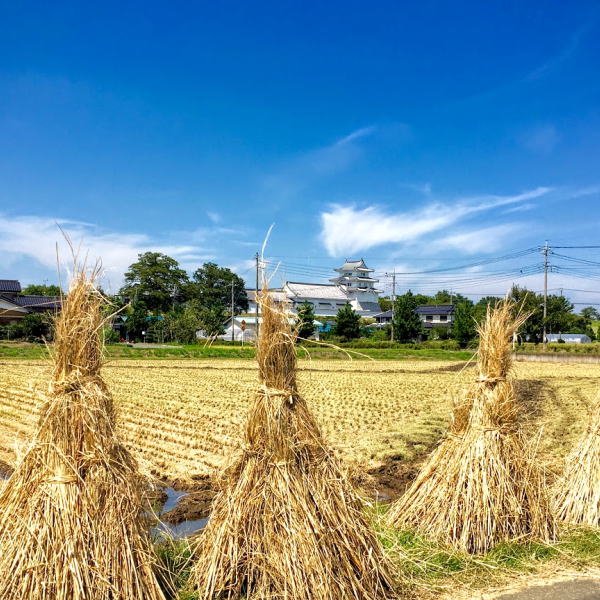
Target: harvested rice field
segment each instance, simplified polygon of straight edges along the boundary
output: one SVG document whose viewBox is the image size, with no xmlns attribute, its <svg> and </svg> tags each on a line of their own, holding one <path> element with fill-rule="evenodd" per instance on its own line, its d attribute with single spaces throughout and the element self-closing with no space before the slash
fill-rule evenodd
<svg viewBox="0 0 600 600">
<path fill-rule="evenodd" d="M 350 464 L 360 465 L 370 471 L 391 496 L 396 495 L 420 460 L 438 441 L 450 418 L 451 401 L 474 377 L 473 366 L 463 362 L 435 361 L 346 361 L 300 360 L 299 387 L 316 415 L 328 440 Z M 239 441 L 248 403 L 256 388 L 257 370 L 254 361 L 218 359 L 199 361 L 112 361 L 105 366 L 103 373 L 114 395 L 122 436 L 145 470 L 167 480 L 191 481 L 205 478 L 221 468 Z M 541 363 L 517 363 L 515 370 L 532 436 L 541 430 L 539 441 L 540 455 L 552 470 L 585 428 L 588 404 L 600 388 L 600 365 Z M 31 433 L 40 396 L 47 381 L 47 363 L 43 361 L 0 360 L 0 458 L 11 466 Z"/>
</svg>

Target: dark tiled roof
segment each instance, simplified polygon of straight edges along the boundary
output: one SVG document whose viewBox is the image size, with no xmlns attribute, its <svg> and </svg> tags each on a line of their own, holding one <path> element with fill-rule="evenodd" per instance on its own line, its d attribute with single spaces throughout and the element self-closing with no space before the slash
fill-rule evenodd
<svg viewBox="0 0 600 600">
<path fill-rule="evenodd" d="M 377 312 L 381 310 L 379 304 L 376 302 L 361 302 L 359 301 L 360 308 L 361 310 L 366 311 Z"/>
<path fill-rule="evenodd" d="M 0 300 L 2 300 L 10 303 L 16 306 L 18 306 L 18 305 L 15 301 L 15 296 L 10 295 L 6 295 L 0 294 Z"/>
<path fill-rule="evenodd" d="M 373 315 L 373 317 L 378 318 L 392 318 L 393 315 L 391 310 L 389 310 L 387 311 L 381 312 L 377 314 Z"/>
<path fill-rule="evenodd" d="M 451 304 L 446 305 L 425 305 L 417 307 L 415 313 L 422 315 L 450 315 L 454 313 L 455 306 Z"/>
<path fill-rule="evenodd" d="M 9 299 L 17 305 L 29 308 L 34 308 L 49 309 L 60 308 L 61 302 L 61 298 L 52 296 L 38 296 L 29 295 L 25 296 L 16 296 Z"/>
<path fill-rule="evenodd" d="M 17 293 L 21 292 L 21 286 L 19 280 L 6 280 L 0 279 L 0 293 L 5 292 L 10 292 Z"/>
</svg>

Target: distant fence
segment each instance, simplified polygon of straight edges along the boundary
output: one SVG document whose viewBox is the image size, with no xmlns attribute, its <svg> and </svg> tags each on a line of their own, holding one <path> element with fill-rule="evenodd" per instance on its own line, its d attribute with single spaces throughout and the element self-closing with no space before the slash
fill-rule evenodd
<svg viewBox="0 0 600 600">
<path fill-rule="evenodd" d="M 600 363 L 600 355 L 594 355 L 562 353 L 550 353 L 526 354 L 516 353 L 512 355 L 516 361 L 531 362 L 542 362 L 565 363 L 589 363 Z"/>
</svg>

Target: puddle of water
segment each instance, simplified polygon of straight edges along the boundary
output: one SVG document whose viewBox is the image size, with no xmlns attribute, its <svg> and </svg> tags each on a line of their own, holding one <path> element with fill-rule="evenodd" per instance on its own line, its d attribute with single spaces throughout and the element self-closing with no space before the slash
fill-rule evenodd
<svg viewBox="0 0 600 600">
<path fill-rule="evenodd" d="M 187 537 L 200 531 L 205 527 L 209 519 L 207 518 L 189 521 L 184 521 L 178 525 L 174 525 L 167 523 L 159 523 L 152 531 L 153 534 L 158 535 L 165 534 L 176 539 L 179 539 Z"/>
<path fill-rule="evenodd" d="M 172 488 L 165 488 L 164 491 L 167 495 L 167 499 L 162 509 L 161 514 L 169 511 L 175 507 L 181 498 L 188 494 L 185 492 L 177 491 Z"/>
<path fill-rule="evenodd" d="M 177 539 L 185 538 L 203 529 L 208 521 L 208 518 L 194 520 L 187 520 L 175 525 L 165 522 L 159 522 L 156 526 L 152 528 L 151 533 L 160 537 L 163 535 Z M 188 492 L 177 491 L 172 488 L 164 488 L 167 498 L 158 517 L 160 519 L 162 515 L 175 508 L 181 498 L 186 496 Z"/>
</svg>

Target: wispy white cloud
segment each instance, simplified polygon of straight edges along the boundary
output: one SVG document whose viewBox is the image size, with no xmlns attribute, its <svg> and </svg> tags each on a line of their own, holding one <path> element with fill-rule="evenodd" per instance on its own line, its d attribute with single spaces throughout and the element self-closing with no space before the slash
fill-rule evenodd
<svg viewBox="0 0 600 600">
<path fill-rule="evenodd" d="M 277 196 L 278 200 L 285 200 L 293 197 L 316 179 L 341 172 L 350 167 L 363 154 L 359 141 L 373 135 L 376 130 L 376 126 L 369 126 L 358 129 L 326 146 L 300 154 L 288 160 L 275 172 L 265 177 L 262 183 L 265 190 Z"/>
<path fill-rule="evenodd" d="M 212 211 L 207 211 L 207 215 L 209 219 L 212 223 L 216 224 L 220 223 L 221 219 L 220 215 L 216 212 Z"/>
<path fill-rule="evenodd" d="M 367 126 L 354 131 L 335 142 L 333 146 L 342 146 L 355 141 L 359 139 L 367 137 L 375 133 L 377 127 L 373 126 Z"/>
<path fill-rule="evenodd" d="M 507 208 L 503 212 L 504 214 L 508 214 L 520 212 L 524 212 L 529 211 L 535 209 L 538 205 L 534 203 L 527 203 Z"/>
<path fill-rule="evenodd" d="M 600 185 L 592 185 L 590 186 L 576 189 L 571 191 L 567 191 L 566 194 L 567 198 L 576 199 L 592 195 L 600 195 Z"/>
<path fill-rule="evenodd" d="M 578 28 L 570 37 L 561 50 L 556 54 L 552 56 L 528 74 L 525 78 L 526 81 L 533 81 L 542 78 L 561 66 L 568 61 L 575 55 L 584 36 L 595 26 L 597 19 L 592 19 Z"/>
<path fill-rule="evenodd" d="M 553 151 L 560 141 L 560 135 L 555 125 L 551 124 L 538 125 L 520 135 L 518 139 L 523 147 L 536 154 L 548 154 Z"/>
<path fill-rule="evenodd" d="M 409 189 L 428 197 L 432 195 L 432 185 L 428 181 L 424 183 L 407 183 L 401 184 L 401 186 Z"/>
<path fill-rule="evenodd" d="M 432 250 L 456 249 L 465 254 L 473 254 L 485 252 L 494 252 L 505 246 L 507 240 L 518 232 L 524 228 L 521 224 L 512 223 L 494 226 L 479 228 L 468 231 L 464 231 L 452 234 L 438 239 L 432 242 Z"/>
<path fill-rule="evenodd" d="M 199 266 L 203 261 L 216 259 L 207 242 L 200 244 L 194 241 L 200 237 L 203 241 L 208 239 L 208 229 L 203 230 L 202 236 L 195 237 L 193 232 L 172 234 L 160 239 L 144 234 L 132 232 L 119 233 L 102 229 L 92 224 L 72 220 L 35 216 L 11 216 L 0 213 L 0 253 L 3 258 L 3 264 L 6 268 L 21 261 L 44 268 L 49 271 L 56 271 L 57 253 L 62 265 L 68 267 L 71 259 L 70 251 L 61 230 L 71 239 L 81 258 L 87 257 L 88 263 L 93 263 L 97 260 L 102 260 L 104 279 L 114 290 L 120 286 L 123 274 L 140 253 L 148 251 L 162 252 L 178 260 L 184 269 L 190 270 Z M 214 234 L 223 235 L 223 228 L 215 227 Z M 186 243 L 179 243 L 178 240 L 191 240 Z"/>
<path fill-rule="evenodd" d="M 518 204 L 545 195 L 552 190 L 547 187 L 540 187 L 520 194 L 508 196 L 489 195 L 460 200 L 453 203 L 433 203 L 409 212 L 391 213 L 376 206 L 358 208 L 354 205 L 343 205 L 337 204 L 321 214 L 321 240 L 328 253 L 332 256 L 340 256 L 349 255 L 385 244 L 413 242 L 427 235 L 457 224 L 475 214 L 493 210 L 500 207 Z"/>
</svg>

